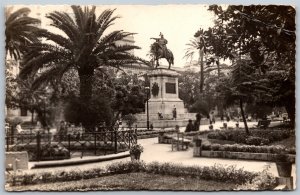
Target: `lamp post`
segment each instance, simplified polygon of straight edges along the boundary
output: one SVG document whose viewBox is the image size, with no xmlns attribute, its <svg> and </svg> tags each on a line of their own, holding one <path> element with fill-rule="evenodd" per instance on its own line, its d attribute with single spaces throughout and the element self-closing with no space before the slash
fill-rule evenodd
<svg viewBox="0 0 300 195">
<path fill-rule="evenodd" d="M 145 87 L 147 96 L 147 100 L 146 104 L 147 106 L 146 110 L 147 116 L 147 130 L 149 130 L 149 107 L 148 103 L 149 99 L 149 92 L 150 88 L 149 87 Z"/>
<path fill-rule="evenodd" d="M 46 99 L 48 98 L 44 97 L 42 98 L 43 100 L 43 116 L 45 123 L 45 127 L 43 128 L 47 128 L 46 115 Z"/>
</svg>

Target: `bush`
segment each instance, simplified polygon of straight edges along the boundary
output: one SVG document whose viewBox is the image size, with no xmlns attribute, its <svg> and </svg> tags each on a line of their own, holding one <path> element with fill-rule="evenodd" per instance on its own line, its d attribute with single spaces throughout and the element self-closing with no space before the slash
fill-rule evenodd
<svg viewBox="0 0 300 195">
<path fill-rule="evenodd" d="M 238 187 L 234 190 L 273 190 L 276 186 L 277 185 L 276 178 L 272 175 L 268 173 L 268 171 L 269 167 L 268 167 L 265 169 L 252 179 L 252 181 L 248 181 L 245 183 L 241 185 L 237 186 Z"/>
<path fill-rule="evenodd" d="M 7 181 L 13 184 L 12 180 L 13 181 L 18 181 L 20 185 L 26 185 L 46 183 L 53 182 L 70 181 L 93 178 L 115 174 L 119 174 L 135 172 L 142 172 L 158 174 L 175 176 L 188 177 L 206 180 L 211 180 L 225 182 L 233 182 L 238 184 L 242 184 L 249 181 L 251 181 L 259 174 L 249 172 L 242 169 L 238 169 L 234 166 L 229 166 L 215 165 L 211 167 L 185 166 L 178 164 L 166 163 L 162 163 L 154 162 L 147 164 L 141 161 L 130 161 L 128 162 L 121 162 L 113 163 L 107 166 L 105 170 L 99 168 L 82 171 L 81 170 L 63 171 L 52 173 L 54 172 L 44 172 L 28 174 L 19 174 L 9 175 Z"/>
<path fill-rule="evenodd" d="M 242 169 L 238 169 L 237 170 L 235 166 L 230 166 L 226 167 L 217 164 L 211 167 L 199 167 L 195 166 L 189 167 L 176 164 L 168 163 L 158 164 L 160 163 L 155 162 L 148 164 L 146 167 L 146 172 L 158 174 L 170 175 L 175 176 L 185 176 L 206 180 L 210 180 L 226 182 L 234 182 L 238 184 L 240 184 L 249 181 L 247 180 L 251 180 L 258 174 L 245 171 Z"/>
<path fill-rule="evenodd" d="M 136 144 L 132 146 L 131 145 L 129 153 L 132 154 L 137 154 L 142 153 L 144 148 L 143 147 L 143 146 L 139 144 Z"/>
<path fill-rule="evenodd" d="M 209 132 L 207 136 L 208 139 L 215 139 L 233 141 L 237 143 L 242 143 L 250 145 L 267 145 L 275 141 L 279 141 L 287 138 L 291 135 L 290 134 L 288 130 L 251 130 L 251 135 L 249 136 L 244 132 L 246 131 L 238 130 L 225 130 L 223 131 L 219 131 Z"/>
<path fill-rule="evenodd" d="M 79 98 L 75 98 L 69 101 L 66 107 L 65 108 L 64 115 L 65 113 L 65 118 L 68 122 L 73 123 L 77 125 L 81 122 L 83 126 L 87 128 L 92 128 L 100 123 L 104 121 L 108 127 L 111 123 L 113 116 L 109 100 L 103 97 L 94 97 L 88 102 L 84 102 Z"/>
<path fill-rule="evenodd" d="M 215 131 L 216 132 L 209 132 L 207 136 L 208 139 L 221 139 L 219 135 L 219 132 Z"/>
<path fill-rule="evenodd" d="M 209 105 L 207 104 L 208 103 L 202 100 L 198 100 L 191 106 L 189 111 L 192 112 L 196 113 L 200 113 L 205 116 L 209 116 Z"/>
<path fill-rule="evenodd" d="M 262 138 L 260 137 L 251 136 L 247 137 L 245 141 L 247 143 L 245 144 L 252 145 L 267 145 L 271 142 L 270 141 L 269 139 Z"/>
<path fill-rule="evenodd" d="M 211 150 L 211 144 L 202 144 L 201 146 L 202 150 Z"/>
<path fill-rule="evenodd" d="M 130 129 L 135 122 L 136 124 L 137 118 L 132 114 L 127 114 L 129 115 L 125 115 L 122 119 L 125 121 L 126 121 L 127 126 L 128 126 Z"/>
<path fill-rule="evenodd" d="M 142 161 L 129 161 L 127 162 L 121 162 L 113 163 L 107 166 L 106 168 L 107 172 L 112 173 L 118 173 L 116 174 L 125 173 L 138 172 L 143 171 L 145 170 L 146 164 Z"/>
<path fill-rule="evenodd" d="M 46 144 L 41 147 L 41 158 L 51 158 L 51 160 L 63 158 L 70 158 L 69 152 L 70 151 L 63 146 L 64 145 L 58 144 Z"/>
<path fill-rule="evenodd" d="M 219 151 L 220 145 L 221 144 L 213 144 L 211 147 L 212 151 Z"/>
<path fill-rule="evenodd" d="M 284 152 L 287 153 L 291 154 L 295 154 L 296 153 L 295 148 L 289 149 L 287 149 L 283 146 L 278 145 L 274 146 L 262 146 L 248 145 L 232 144 L 234 145 L 226 144 L 222 145 L 218 144 L 203 144 L 202 146 L 202 150 L 222 151 L 239 152 L 244 152 L 259 153 L 263 153 L 280 154 Z"/>
</svg>

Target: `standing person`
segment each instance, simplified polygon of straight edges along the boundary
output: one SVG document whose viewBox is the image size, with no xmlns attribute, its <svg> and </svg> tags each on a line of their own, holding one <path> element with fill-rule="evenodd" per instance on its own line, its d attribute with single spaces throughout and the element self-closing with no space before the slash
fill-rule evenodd
<svg viewBox="0 0 300 195">
<path fill-rule="evenodd" d="M 200 130 L 201 116 L 201 115 L 202 114 L 198 113 L 196 115 L 196 121 L 194 123 L 194 129 L 195 131 L 199 131 Z"/>
<path fill-rule="evenodd" d="M 150 125 L 150 130 L 154 130 L 152 129 L 154 128 L 152 122 Z"/>
<path fill-rule="evenodd" d="M 172 112 L 173 116 L 173 120 L 176 120 L 177 116 L 177 113 L 175 105 Z"/>
<path fill-rule="evenodd" d="M 63 121 L 61 121 L 60 126 L 59 133 L 58 131 L 59 137 L 59 141 L 63 141 L 63 138 L 66 133 L 67 133 L 66 130 L 67 126 L 65 122 Z"/>
<path fill-rule="evenodd" d="M 191 119 L 190 118 L 186 127 L 185 132 L 189 132 L 194 131 L 194 126 Z"/>
<path fill-rule="evenodd" d="M 214 112 L 211 112 L 209 116 L 210 122 L 210 124 L 215 123 Z"/>
<path fill-rule="evenodd" d="M 212 113 L 212 123 L 216 124 L 215 123 L 215 116 L 213 111 Z"/>
<path fill-rule="evenodd" d="M 16 133 L 19 134 L 23 132 L 23 130 L 21 126 L 21 122 L 18 122 L 16 126 Z"/>
<path fill-rule="evenodd" d="M 221 122 L 224 122 L 224 116 L 222 112 L 221 117 Z"/>
<path fill-rule="evenodd" d="M 226 119 L 228 123 L 230 121 L 230 117 L 228 112 L 226 115 Z"/>
</svg>

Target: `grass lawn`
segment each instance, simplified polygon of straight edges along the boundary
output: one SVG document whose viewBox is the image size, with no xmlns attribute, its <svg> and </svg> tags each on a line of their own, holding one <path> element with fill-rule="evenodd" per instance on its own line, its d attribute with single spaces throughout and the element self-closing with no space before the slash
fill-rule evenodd
<svg viewBox="0 0 300 195">
<path fill-rule="evenodd" d="M 219 182 L 180 177 L 168 176 L 154 174 L 142 173 L 131 173 L 129 174 L 121 174 L 90 179 L 77 181 L 56 183 L 50 183 L 34 185 L 22 186 L 6 187 L 6 191 L 84 191 L 107 190 L 181 190 L 204 191 L 233 190 L 237 184 L 231 183 Z"/>
</svg>

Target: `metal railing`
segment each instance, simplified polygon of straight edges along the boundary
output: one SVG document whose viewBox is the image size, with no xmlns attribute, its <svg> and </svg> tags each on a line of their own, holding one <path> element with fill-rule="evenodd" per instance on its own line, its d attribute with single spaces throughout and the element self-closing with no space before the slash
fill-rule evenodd
<svg viewBox="0 0 300 195">
<path fill-rule="evenodd" d="M 53 134 L 48 132 L 44 133 L 36 132 L 38 133 L 20 134 L 10 136 L 6 136 L 6 143 L 5 147 L 6 151 L 28 151 L 30 160 L 34 160 L 38 161 L 51 159 L 51 156 L 58 155 L 54 153 L 64 156 L 62 154 L 66 157 L 66 152 L 69 158 L 73 153 L 77 152 L 81 152 L 82 157 L 84 152 L 93 152 L 94 155 L 101 155 L 109 153 L 117 153 L 121 151 L 129 150 L 132 145 L 137 143 L 137 130 L 128 130 L 126 131 L 110 131 L 92 132 L 72 134 Z"/>
</svg>

